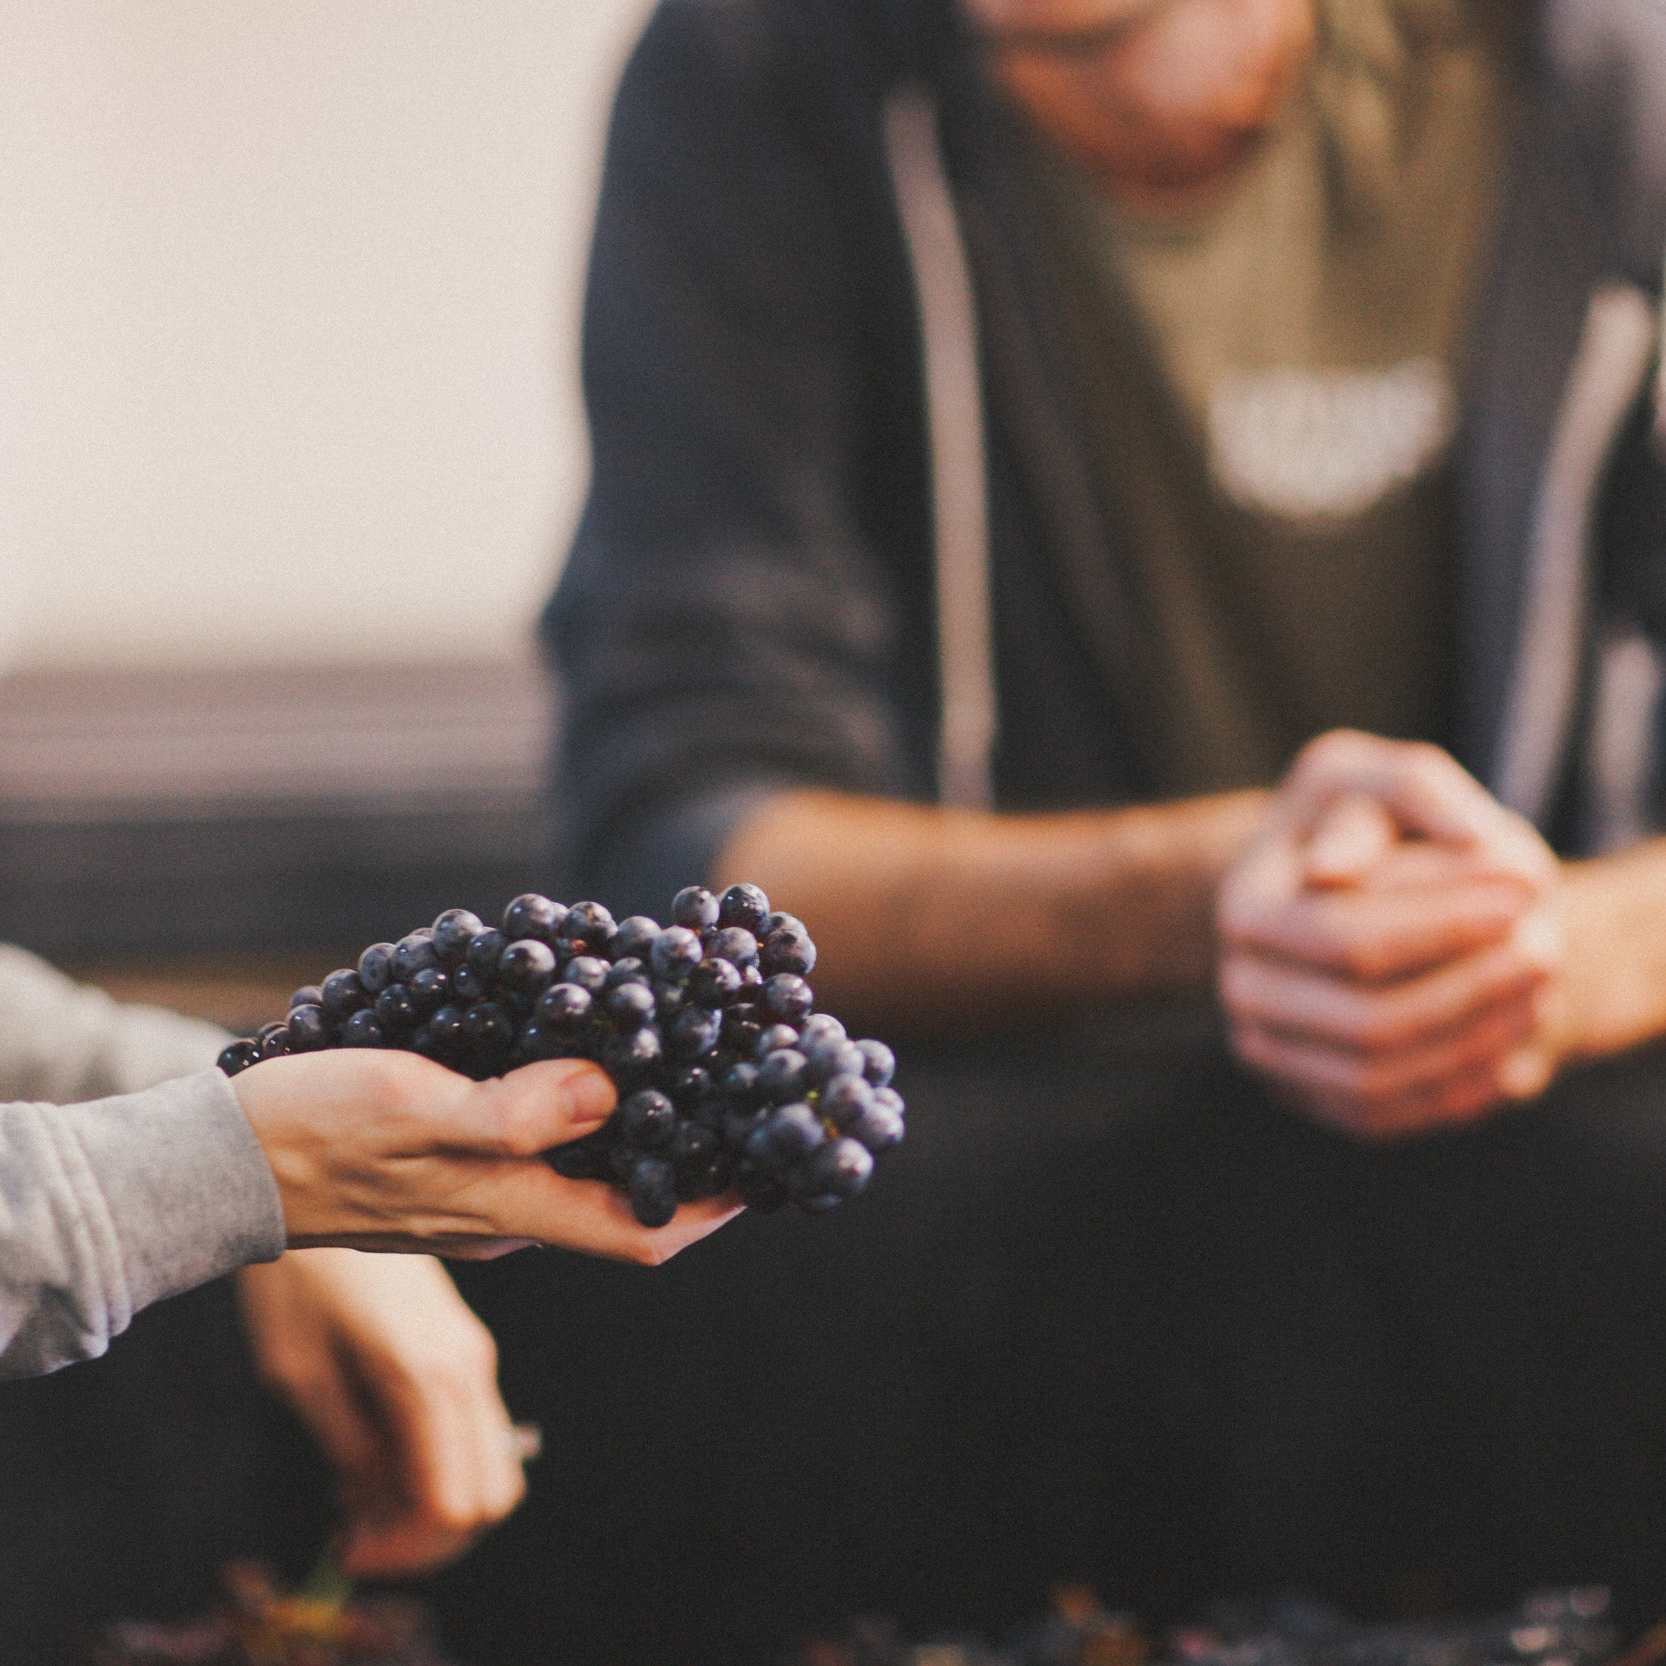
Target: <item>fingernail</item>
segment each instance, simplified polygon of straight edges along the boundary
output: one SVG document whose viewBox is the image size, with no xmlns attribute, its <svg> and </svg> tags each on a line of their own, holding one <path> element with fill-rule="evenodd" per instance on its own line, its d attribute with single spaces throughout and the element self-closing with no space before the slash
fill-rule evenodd
<svg viewBox="0 0 1666 1666">
<path fill-rule="evenodd" d="M 592 1066 L 576 1071 L 567 1084 L 570 1117 L 575 1122 L 601 1122 L 610 1115 L 615 1103 L 615 1091 L 610 1079 L 600 1070 Z"/>
</svg>

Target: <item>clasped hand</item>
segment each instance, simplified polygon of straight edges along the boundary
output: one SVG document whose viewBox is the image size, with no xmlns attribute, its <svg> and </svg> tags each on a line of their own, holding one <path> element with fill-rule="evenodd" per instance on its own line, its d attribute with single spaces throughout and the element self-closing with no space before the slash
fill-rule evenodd
<svg viewBox="0 0 1666 1666">
<path fill-rule="evenodd" d="M 1503 1104 L 1541 1093 L 1563 1059 L 1566 1005 L 1562 867 L 1534 828 L 1498 803 L 1446 753 L 1435 747 L 1338 730 L 1305 747 L 1276 795 L 1263 828 L 1223 882 L 1218 901 L 1219 989 L 1236 1054 L 1304 1114 L 1365 1141 L 1383 1141 L 1474 1121 Z"/>
</svg>

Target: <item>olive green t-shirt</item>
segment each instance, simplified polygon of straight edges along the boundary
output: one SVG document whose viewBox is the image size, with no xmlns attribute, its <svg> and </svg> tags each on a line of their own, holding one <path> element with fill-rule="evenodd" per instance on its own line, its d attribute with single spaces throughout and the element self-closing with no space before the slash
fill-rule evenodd
<svg viewBox="0 0 1666 1666">
<path fill-rule="evenodd" d="M 1452 681 L 1455 500 L 1452 452 L 1469 326 L 1490 242 L 1510 120 L 1522 6 L 1502 0 L 1318 0 L 1319 42 L 1314 64 L 1262 149 L 1221 199 L 1191 218 L 1141 219 L 1118 211 L 1084 167 L 1027 131 L 1014 136 L 1030 171 L 1089 422 L 1092 456 L 1153 650 L 1164 793 L 1184 794 L 1272 783 L 1305 739 L 1342 724 L 1396 737 L 1445 738 Z"/>
</svg>

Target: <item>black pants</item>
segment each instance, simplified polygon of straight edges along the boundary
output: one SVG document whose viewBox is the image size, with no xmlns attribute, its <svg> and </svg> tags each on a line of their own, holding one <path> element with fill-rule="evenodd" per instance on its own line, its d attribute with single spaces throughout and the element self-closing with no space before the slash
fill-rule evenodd
<svg viewBox="0 0 1666 1666">
<path fill-rule="evenodd" d="M 829 1218 L 744 1221 L 654 1275 L 532 1254 L 466 1278 L 503 1341 L 506 1389 L 518 1414 L 542 1420 L 549 1446 L 523 1514 L 442 1586 L 449 1623 L 486 1666 L 555 1661 L 736 1662 L 833 1615 L 887 1609 L 920 1626 L 1000 1623 L 1041 1604 L 1049 1580 L 1085 1576 L 1108 1598 L 1162 1618 L 1212 1595 L 1301 1586 L 1368 1615 L 1426 1602 L 1487 1607 L 1547 1581 L 1611 1582 L 1633 1617 L 1666 1614 L 1666 1057 L 1639 1057 L 1570 1078 L 1542 1102 L 1463 1134 L 1372 1152 L 1275 1109 L 1228 1061 L 1211 1027 L 1178 1015 L 1145 1027 L 906 1055 L 912 1137 L 861 1202 Z"/>
<path fill-rule="evenodd" d="M 1277 1111 L 1229 1065 L 1211 1031 L 1183 1018 L 1148 1026 L 904 1053 L 912 1135 L 863 1200 L 823 1219 L 745 1219 L 655 1273 L 534 1251 L 458 1275 L 499 1336 L 511 1409 L 543 1423 L 547 1446 L 520 1514 L 432 1588 L 457 1655 L 480 1666 L 738 1666 L 818 1622 L 886 1610 L 919 1627 L 1000 1624 L 1041 1604 L 1048 1581 L 1076 1576 L 1160 1619 L 1214 1594 L 1303 1586 L 1369 1615 L 1418 1599 L 1487 1607 L 1546 1581 L 1610 1582 L 1635 1620 L 1666 1614 L 1666 1058 L 1644 1055 L 1569 1078 L 1542 1102 L 1462 1135 L 1369 1152 Z M 328 1478 L 254 1386 L 221 1288 L 144 1315 L 104 1362 L 0 1391 L 0 1666 L 70 1661 L 72 1628 L 112 1612 L 177 1612 L 207 1597 L 218 1559 L 256 1549 L 301 1565 L 323 1539 Z"/>
</svg>

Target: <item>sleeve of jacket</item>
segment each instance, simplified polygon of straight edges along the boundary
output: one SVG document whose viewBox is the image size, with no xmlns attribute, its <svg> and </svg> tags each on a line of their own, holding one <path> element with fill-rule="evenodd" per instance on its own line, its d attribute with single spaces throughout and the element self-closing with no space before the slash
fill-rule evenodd
<svg viewBox="0 0 1666 1666">
<path fill-rule="evenodd" d="M 101 1354 L 141 1308 L 252 1261 L 275 1259 L 284 1250 L 285 1232 L 277 1190 L 258 1144 L 224 1075 L 212 1068 L 147 1090 L 65 1107 L 30 1103 L 0 1103 L 0 1379 L 35 1374 Z"/>
<path fill-rule="evenodd" d="M 226 1037 L 216 1027 L 158 1009 L 118 1004 L 96 989 L 80 986 L 21 949 L 0 944 L 0 1378 L 38 1373 L 102 1353 L 139 1309 L 251 1261 L 273 1259 L 284 1250 L 285 1232 L 275 1181 L 226 1077 L 209 1066 Z"/>
<path fill-rule="evenodd" d="M 783 49 L 765 0 L 666 0 L 626 72 L 615 109 L 590 273 L 585 336 L 585 384 L 593 438 L 593 488 L 567 569 L 544 621 L 565 696 L 557 801 L 569 881 L 621 908 L 661 912 L 675 888 L 707 875 L 729 830 L 767 795 L 802 784 L 891 794 L 920 792 L 917 751 L 902 734 L 893 687 L 905 609 L 895 552 L 882 560 L 873 524 L 874 411 L 874 270 L 894 234 L 889 208 L 849 111 L 819 106 L 814 70 Z"/>
<path fill-rule="evenodd" d="M 137 1091 L 171 1079 L 191 1075 L 212 1064 L 229 1037 L 216 1026 L 158 1008 L 118 1003 L 101 990 L 78 984 L 20 948 L 0 944 L 0 1101 L 27 1099 L 64 1104 Z"/>
</svg>

